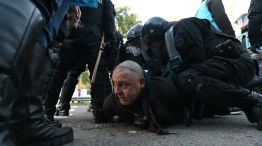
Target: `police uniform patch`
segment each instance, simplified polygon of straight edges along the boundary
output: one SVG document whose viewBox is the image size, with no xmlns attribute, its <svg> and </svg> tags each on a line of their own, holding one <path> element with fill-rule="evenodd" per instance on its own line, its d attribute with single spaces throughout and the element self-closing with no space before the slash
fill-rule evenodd
<svg viewBox="0 0 262 146">
<path fill-rule="evenodd" d="M 130 46 L 126 47 L 126 53 L 133 54 L 133 56 L 139 56 L 141 53 L 141 49 L 138 48 L 134 46 Z"/>
</svg>

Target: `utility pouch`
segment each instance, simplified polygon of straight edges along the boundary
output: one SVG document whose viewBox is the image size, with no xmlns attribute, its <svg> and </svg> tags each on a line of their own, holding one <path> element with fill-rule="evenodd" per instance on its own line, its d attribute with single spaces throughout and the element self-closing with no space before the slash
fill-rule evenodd
<svg viewBox="0 0 262 146">
<path fill-rule="evenodd" d="M 238 48 L 236 46 L 232 40 L 229 39 L 225 41 L 226 42 L 221 43 L 215 47 L 214 51 L 216 55 L 227 58 L 236 59 L 234 58 L 239 58 L 240 56 L 240 52 Z"/>
</svg>

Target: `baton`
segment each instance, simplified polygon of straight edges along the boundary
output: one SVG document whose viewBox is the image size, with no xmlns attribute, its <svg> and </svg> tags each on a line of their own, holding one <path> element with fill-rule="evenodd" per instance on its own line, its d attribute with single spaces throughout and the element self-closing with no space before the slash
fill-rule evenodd
<svg viewBox="0 0 262 146">
<path fill-rule="evenodd" d="M 104 45 L 104 36 L 103 34 L 101 41 L 99 50 L 95 65 L 92 76 L 91 81 L 91 83 L 95 83 L 96 77 L 97 72 L 101 58 L 101 56 L 104 51 L 103 52 L 104 47 L 103 49 Z"/>
</svg>

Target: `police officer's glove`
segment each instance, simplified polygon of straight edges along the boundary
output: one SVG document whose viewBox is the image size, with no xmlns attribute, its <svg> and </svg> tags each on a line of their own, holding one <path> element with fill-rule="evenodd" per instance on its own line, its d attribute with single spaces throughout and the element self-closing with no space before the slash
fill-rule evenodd
<svg viewBox="0 0 262 146">
<path fill-rule="evenodd" d="M 49 48 L 48 51 L 48 53 L 49 59 L 53 67 L 58 67 L 60 63 L 61 58 L 60 51 L 61 47 L 62 49 L 62 43 L 56 42 L 52 42 L 48 48 Z"/>
</svg>

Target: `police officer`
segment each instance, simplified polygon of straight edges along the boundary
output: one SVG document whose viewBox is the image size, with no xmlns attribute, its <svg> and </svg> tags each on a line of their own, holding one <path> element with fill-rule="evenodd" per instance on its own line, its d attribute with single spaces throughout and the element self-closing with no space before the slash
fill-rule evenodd
<svg viewBox="0 0 262 146">
<path fill-rule="evenodd" d="M 242 108 L 250 122 L 257 123 L 257 128 L 261 130 L 262 128 L 262 101 L 261 96 L 245 88 L 246 84 L 255 76 L 255 66 L 253 61 L 246 49 L 242 48 L 240 43 L 237 39 L 221 34 L 212 31 L 210 24 L 207 20 L 202 20 L 195 18 L 188 18 L 180 20 L 171 26 L 166 26 L 167 22 L 163 19 L 161 21 L 151 18 L 144 25 L 142 31 L 143 42 L 152 50 L 153 55 L 161 59 L 163 63 L 170 67 L 173 72 L 172 78 L 180 90 L 185 94 L 189 101 L 204 101 L 202 102 L 222 106 L 237 107 Z M 246 74 L 241 74 L 242 70 L 246 70 Z M 168 58 L 163 57 L 168 55 Z"/>
<path fill-rule="evenodd" d="M 222 2 L 222 0 L 202 0 L 202 2 L 195 16 L 196 17 L 202 19 L 207 19 L 212 24 L 212 28 L 217 31 L 220 32 L 224 33 L 228 35 L 233 36 L 235 37 L 235 33 L 232 26 L 230 21 L 225 11 L 224 6 Z"/>
<path fill-rule="evenodd" d="M 248 30 L 249 40 L 251 44 L 251 46 L 255 48 L 259 48 L 262 44 L 262 29 L 261 31 L 262 23 L 262 2 L 259 0 L 251 0 L 249 11 L 248 17 L 249 21 L 248 26 Z"/>
<path fill-rule="evenodd" d="M 118 64 L 126 60 L 131 60 L 136 62 L 146 70 L 149 70 L 150 74 L 151 76 L 152 74 L 154 69 L 152 69 L 154 65 L 151 57 L 150 59 L 147 53 L 143 48 L 140 38 L 143 25 L 139 24 L 136 24 L 130 28 L 127 33 L 127 40 L 124 45 L 120 45 L 120 50 L 112 50 L 110 58 L 114 60 L 114 61 L 110 64 L 115 66 Z M 113 70 L 115 68 L 112 68 L 109 70 Z M 116 57 L 111 57 L 114 56 Z"/>
<path fill-rule="evenodd" d="M 46 50 L 45 46 L 48 42 L 48 36 L 52 36 L 49 30 L 44 32 L 45 35 L 40 36 L 38 42 L 37 39 L 45 24 L 48 23 L 53 26 L 59 25 L 59 21 L 56 23 L 52 23 L 52 20 L 59 20 L 65 12 L 69 4 L 69 1 L 44 1 L 40 0 L 26 1 L 15 0 L 11 2 L 7 1 L 0 1 L 0 8 L 1 14 L 9 17 L 2 18 L 0 24 L 2 29 L 0 36 L 3 42 L 1 45 L 1 59 L 0 64 L 1 68 L 0 79 L 1 84 L 0 105 L 0 146 L 25 145 L 57 145 L 65 144 L 73 140 L 73 130 L 70 128 L 59 128 L 48 125 L 41 117 L 42 111 L 42 106 L 41 102 L 44 88 L 47 76 L 47 72 L 42 65 L 46 65 Z"/>
<path fill-rule="evenodd" d="M 75 87 L 78 81 L 78 78 L 82 72 L 86 70 L 86 64 L 88 64 L 88 68 L 90 72 L 90 75 L 92 75 L 100 45 L 102 36 L 105 38 L 105 42 L 111 46 L 115 46 L 116 41 L 115 36 L 115 25 L 114 21 L 115 13 L 113 5 L 110 0 L 104 0 L 100 1 L 97 9 L 85 7 L 81 7 L 82 16 L 81 17 L 82 28 L 79 28 L 72 32 L 68 38 L 64 42 L 62 56 L 62 59 L 65 55 L 65 59 L 62 62 L 60 67 L 56 72 L 54 79 L 51 84 L 49 89 L 48 98 L 54 101 L 46 103 L 47 109 L 52 112 L 48 112 L 49 116 L 54 116 L 54 111 L 57 99 L 58 98 L 61 85 L 61 78 L 64 78 L 68 72 L 67 80 L 65 80 L 60 99 L 60 105 L 57 114 L 60 115 L 67 116 L 69 115 L 70 103 Z M 91 85 L 91 102 L 93 109 L 93 113 L 95 122 L 101 122 L 105 119 L 103 118 L 102 105 L 103 101 L 107 94 L 111 93 L 111 87 L 107 70 L 105 63 L 104 58 L 102 57 L 99 65 L 96 77 L 96 82 Z M 56 79 L 60 80 L 58 84 Z M 50 88 L 54 86 L 57 88 Z"/>
<path fill-rule="evenodd" d="M 74 6 L 70 7 L 67 14 L 64 18 L 59 28 L 58 34 L 54 40 L 48 45 L 49 51 L 49 59 L 51 63 L 52 67 L 52 73 L 50 81 L 48 84 L 48 89 L 45 94 L 44 107 L 44 114 L 43 114 L 49 124 L 52 124 L 58 126 L 63 125 L 57 121 L 54 120 L 54 114 L 56 110 L 55 106 L 58 100 L 59 92 L 60 94 L 61 87 L 66 77 L 68 70 L 70 63 L 69 61 L 71 56 L 69 56 L 77 51 L 75 50 L 70 50 L 70 48 L 64 48 L 63 46 L 63 42 L 71 33 L 73 31 L 78 27 L 74 28 L 73 25 L 74 22 L 72 16 L 82 15 L 81 14 L 77 14 L 75 10 L 73 10 L 77 7 Z M 78 19 L 80 18 L 75 18 Z"/>
</svg>

